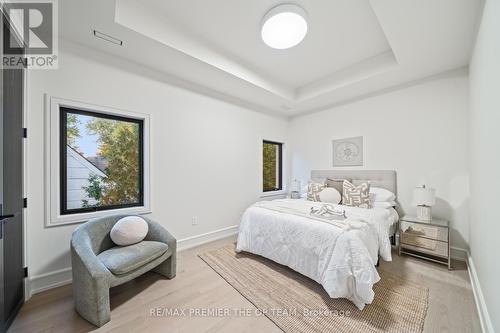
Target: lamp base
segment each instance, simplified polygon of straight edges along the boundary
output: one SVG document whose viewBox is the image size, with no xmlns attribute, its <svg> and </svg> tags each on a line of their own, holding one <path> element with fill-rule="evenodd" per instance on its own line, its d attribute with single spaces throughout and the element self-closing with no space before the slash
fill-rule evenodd
<svg viewBox="0 0 500 333">
<path fill-rule="evenodd" d="M 417 205 L 417 219 L 425 221 L 431 221 L 432 219 L 432 210 L 430 206 L 419 205 L 418 207 Z"/>
</svg>

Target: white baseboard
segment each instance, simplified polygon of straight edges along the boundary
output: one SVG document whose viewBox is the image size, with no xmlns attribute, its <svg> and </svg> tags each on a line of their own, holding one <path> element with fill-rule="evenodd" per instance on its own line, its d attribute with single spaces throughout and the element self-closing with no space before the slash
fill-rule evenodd
<svg viewBox="0 0 500 333">
<path fill-rule="evenodd" d="M 477 309 L 479 317 L 482 330 L 483 333 L 494 333 L 493 327 L 488 311 L 480 284 L 472 257 L 469 252 L 467 255 L 467 266 L 472 288 Z"/>
<path fill-rule="evenodd" d="M 38 275 L 32 276 L 27 279 L 27 291 L 26 295 L 28 300 L 32 295 L 47 290 L 65 285 L 71 283 L 72 278 L 71 271 L 71 266 L 66 268 L 62 269 Z"/>
<path fill-rule="evenodd" d="M 72 276 L 71 267 L 67 267 L 62 269 L 42 274 L 29 277 L 26 281 L 26 300 L 35 294 L 47 290 L 65 285 L 70 284 L 72 280 Z M 237 234 L 238 230 L 238 225 L 234 225 L 229 227 L 224 228 L 210 232 L 181 239 L 177 241 L 177 250 L 181 251 L 207 243 Z"/>
<path fill-rule="evenodd" d="M 237 224 L 232 226 L 220 229 L 210 232 L 181 239 L 177 241 L 177 247 L 178 251 L 184 250 L 204 244 L 210 242 L 217 240 L 237 234 L 239 226 Z"/>
<path fill-rule="evenodd" d="M 451 253 L 451 258 L 454 259 L 462 261 L 467 262 L 468 258 L 468 250 L 461 248 L 455 247 L 451 246 L 453 247 L 450 247 Z"/>
</svg>

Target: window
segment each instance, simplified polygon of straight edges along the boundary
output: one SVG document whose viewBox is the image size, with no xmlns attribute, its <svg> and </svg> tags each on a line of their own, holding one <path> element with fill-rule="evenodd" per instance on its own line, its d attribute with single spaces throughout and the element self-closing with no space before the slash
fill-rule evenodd
<svg viewBox="0 0 500 333">
<path fill-rule="evenodd" d="M 60 214 L 64 215 L 140 206 L 144 206 L 144 120 L 119 116 L 64 107 L 60 107 L 60 159 Z"/>
<path fill-rule="evenodd" d="M 282 167 L 282 154 L 283 150 L 282 148 L 283 144 L 264 140 L 263 143 L 263 191 L 265 192 L 282 190 Z"/>
</svg>

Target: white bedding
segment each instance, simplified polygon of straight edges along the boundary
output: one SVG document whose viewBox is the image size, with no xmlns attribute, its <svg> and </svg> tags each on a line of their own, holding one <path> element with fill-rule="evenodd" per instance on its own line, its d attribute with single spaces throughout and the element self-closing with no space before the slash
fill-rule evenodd
<svg viewBox="0 0 500 333">
<path fill-rule="evenodd" d="M 263 203 L 258 203 L 248 208 L 242 216 L 236 250 L 250 252 L 262 256 L 289 267 L 321 284 L 331 298 L 348 298 L 360 309 L 372 302 L 374 295 L 372 287 L 380 278 L 375 268 L 379 253 L 383 260 L 391 261 L 391 249 L 389 234 L 398 217 L 395 210 L 378 208 L 368 209 L 344 206 L 336 206 L 346 210 L 347 222 L 331 223 L 307 217 L 311 207 L 319 207 L 325 203 L 288 199 L 284 199 Z"/>
</svg>

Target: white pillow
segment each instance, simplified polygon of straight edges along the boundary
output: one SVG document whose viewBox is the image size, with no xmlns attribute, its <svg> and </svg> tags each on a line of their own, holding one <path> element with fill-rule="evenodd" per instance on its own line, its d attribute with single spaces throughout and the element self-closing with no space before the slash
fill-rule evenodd
<svg viewBox="0 0 500 333">
<path fill-rule="evenodd" d="M 372 205 L 373 208 L 384 208 L 386 209 L 391 208 L 396 206 L 396 202 L 394 201 L 390 201 L 384 202 L 381 201 L 377 202 L 373 202 Z"/>
<path fill-rule="evenodd" d="M 370 187 L 370 199 L 372 203 L 377 202 L 390 202 L 395 200 L 396 199 L 396 195 L 392 192 L 386 189 L 377 187 Z"/>
<path fill-rule="evenodd" d="M 131 245 L 139 242 L 143 240 L 146 236 L 148 232 L 148 225 L 146 221 L 142 218 L 138 216 L 128 216 L 119 220 L 112 228 L 110 234 L 111 239 L 116 245 L 123 246 Z"/>
<path fill-rule="evenodd" d="M 325 202 L 335 204 L 339 204 L 341 200 L 341 194 L 335 188 L 331 187 L 328 187 L 324 189 L 318 194 L 321 202 Z"/>
</svg>

